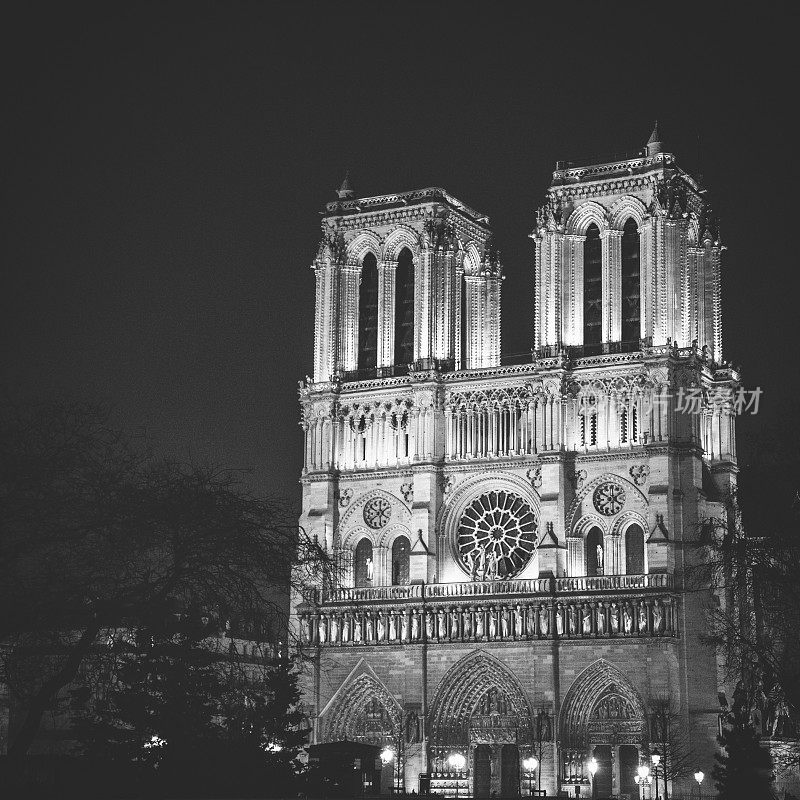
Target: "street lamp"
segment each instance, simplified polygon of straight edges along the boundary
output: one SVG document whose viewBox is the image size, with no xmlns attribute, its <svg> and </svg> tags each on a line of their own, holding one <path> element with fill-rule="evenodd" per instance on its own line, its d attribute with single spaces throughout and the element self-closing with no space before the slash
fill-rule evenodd
<svg viewBox="0 0 800 800">
<path fill-rule="evenodd" d="M 594 778 L 599 766 L 597 760 L 593 757 L 587 762 L 587 767 L 590 774 L 590 796 L 594 798 Z"/>
<path fill-rule="evenodd" d="M 452 770 L 460 774 L 463 770 L 466 762 L 464 755 L 458 752 L 454 752 L 449 755 L 448 762 Z M 459 790 L 459 779 L 457 776 L 456 781 L 456 798 L 458 798 Z"/>
<path fill-rule="evenodd" d="M 700 800 L 702 800 L 702 786 L 701 786 L 705 776 L 702 771 L 698 770 L 698 771 L 694 773 L 694 777 L 698 785 L 698 789 Z"/>
<path fill-rule="evenodd" d="M 656 787 L 656 800 L 659 800 L 659 790 L 658 767 L 661 760 L 661 756 L 660 752 L 656 749 L 654 749 L 651 755 L 651 761 L 653 765 L 653 772 L 655 777 Z"/>
<path fill-rule="evenodd" d="M 646 764 L 641 764 L 637 770 L 637 774 L 634 779 L 637 784 L 640 788 L 640 797 L 644 800 L 644 789 L 645 785 L 650 785 L 652 781 L 649 768 Z"/>
<path fill-rule="evenodd" d="M 389 765 L 395 757 L 395 751 L 391 747 L 387 745 L 383 749 L 380 754 L 380 759 L 384 767 Z M 392 770 L 392 785 L 394 781 L 394 775 Z M 390 786 L 389 793 L 391 794 L 393 787 Z M 383 778 L 381 782 L 383 784 Z"/>
<path fill-rule="evenodd" d="M 533 756 L 523 759 L 523 766 L 528 773 L 529 785 L 529 796 L 532 796 L 532 785 L 533 773 L 536 769 L 539 763 L 537 758 Z"/>
</svg>

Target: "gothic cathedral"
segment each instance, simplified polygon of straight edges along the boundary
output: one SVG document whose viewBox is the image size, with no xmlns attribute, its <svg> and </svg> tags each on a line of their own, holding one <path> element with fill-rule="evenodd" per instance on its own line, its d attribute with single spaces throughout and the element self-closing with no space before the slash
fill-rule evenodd
<svg viewBox="0 0 800 800">
<path fill-rule="evenodd" d="M 531 236 L 535 245 L 534 342 L 527 363 L 505 364 L 500 349 L 502 267 L 487 218 L 440 188 L 358 199 L 346 181 L 324 213 L 322 241 L 313 264 L 316 280 L 314 374 L 300 388 L 305 440 L 302 527 L 336 558 L 338 578 L 292 599 L 292 623 L 310 658 L 302 693 L 316 743 L 354 740 L 393 748 L 387 779 L 399 789 L 420 791 L 420 774 L 434 792 L 480 797 L 567 793 L 571 796 L 640 795 L 635 776 L 641 757 L 657 748 L 669 764 L 673 744 L 655 710 L 668 704 L 700 767 L 710 774 L 718 726 L 720 679 L 715 652 L 701 642 L 709 593 L 687 591 L 688 570 L 702 555 L 698 542 L 701 520 L 722 514 L 720 501 L 736 480 L 734 413 L 712 398 L 737 386 L 738 375 L 723 361 L 720 294 L 721 244 L 706 192 L 663 146 L 656 130 L 637 157 L 597 164 L 558 163 Z M 672 791 L 689 794 L 689 778 L 670 781 Z"/>
</svg>

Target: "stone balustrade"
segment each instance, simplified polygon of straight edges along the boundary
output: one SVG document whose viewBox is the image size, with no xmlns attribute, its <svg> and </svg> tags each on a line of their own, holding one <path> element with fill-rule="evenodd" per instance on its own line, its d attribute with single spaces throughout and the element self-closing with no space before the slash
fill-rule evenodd
<svg viewBox="0 0 800 800">
<path fill-rule="evenodd" d="M 415 584 L 402 586 L 344 587 L 329 589 L 322 594 L 322 605 L 333 604 L 374 603 L 408 600 L 473 597 L 477 596 L 486 597 L 517 595 L 538 595 L 549 596 L 555 594 L 659 589 L 672 589 L 674 582 L 672 574 L 654 574 L 644 575 L 619 575 L 524 579 L 426 584 Z M 308 601 L 314 603 L 313 591 L 308 597 Z"/>
<path fill-rule="evenodd" d="M 301 636 L 304 644 L 322 646 L 412 645 L 422 643 L 512 641 L 559 638 L 564 639 L 658 637 L 673 637 L 677 635 L 676 599 L 660 587 L 651 587 L 661 589 L 660 593 L 641 596 L 574 596 L 554 594 L 546 597 L 506 598 L 498 595 L 482 597 L 476 602 L 447 603 L 443 597 L 428 596 L 426 592 L 405 601 L 401 606 L 393 607 L 390 602 L 380 605 L 320 606 L 300 613 Z"/>
</svg>

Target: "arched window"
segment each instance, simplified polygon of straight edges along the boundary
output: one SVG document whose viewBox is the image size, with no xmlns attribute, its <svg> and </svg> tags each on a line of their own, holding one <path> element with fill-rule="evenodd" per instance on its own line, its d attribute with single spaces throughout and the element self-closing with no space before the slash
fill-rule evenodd
<svg viewBox="0 0 800 800">
<path fill-rule="evenodd" d="M 395 294 L 395 323 L 394 364 L 402 366 L 409 364 L 414 361 L 414 267 L 412 255 L 408 248 L 403 248 L 399 254 L 396 271 Z"/>
<path fill-rule="evenodd" d="M 630 217 L 625 224 L 621 244 L 621 300 L 622 342 L 638 342 L 641 338 L 640 315 L 640 239 L 637 223 Z"/>
<path fill-rule="evenodd" d="M 644 539 L 644 534 L 642 528 L 637 524 L 632 524 L 627 529 L 625 535 L 626 563 L 626 574 L 640 575 L 645 574 Z"/>
<path fill-rule="evenodd" d="M 365 587 L 373 585 L 374 575 L 373 549 L 372 544 L 368 538 L 362 538 L 356 547 L 354 559 L 354 569 L 355 587 Z"/>
<path fill-rule="evenodd" d="M 409 564 L 410 544 L 407 536 L 398 536 L 394 541 L 392 548 L 392 585 L 407 585 L 409 581 Z"/>
<path fill-rule="evenodd" d="M 592 223 L 587 230 L 584 245 L 584 277 L 583 281 L 584 295 L 584 345 L 600 344 L 602 340 L 602 247 L 599 230 L 596 224 Z"/>
<path fill-rule="evenodd" d="M 460 351 L 460 369 L 467 369 L 468 316 L 467 309 L 468 297 L 466 275 L 463 275 L 461 280 L 460 327 L 461 332 Z"/>
<path fill-rule="evenodd" d="M 628 443 L 629 429 L 629 416 L 627 408 L 623 408 L 620 414 L 619 420 L 620 440 L 622 444 Z"/>
<path fill-rule="evenodd" d="M 603 532 L 597 527 L 593 527 L 586 536 L 585 543 L 585 564 L 587 576 L 596 576 L 604 574 L 605 557 L 603 541 Z"/>
<path fill-rule="evenodd" d="M 371 253 L 367 253 L 363 261 L 360 281 L 359 294 L 358 370 L 374 370 L 377 366 L 378 318 L 378 278 L 376 257 Z"/>
</svg>

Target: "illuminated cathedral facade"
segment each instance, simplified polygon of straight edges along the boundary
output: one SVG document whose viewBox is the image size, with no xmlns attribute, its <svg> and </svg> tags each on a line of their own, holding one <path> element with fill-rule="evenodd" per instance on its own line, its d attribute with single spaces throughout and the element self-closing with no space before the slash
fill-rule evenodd
<svg viewBox="0 0 800 800">
<path fill-rule="evenodd" d="M 701 520 L 722 514 L 721 499 L 736 481 L 735 419 L 729 403 L 714 401 L 737 387 L 737 373 L 723 360 L 720 296 L 721 245 L 706 191 L 663 146 L 656 131 L 636 157 L 596 165 L 559 162 L 533 227 L 534 338 L 527 363 L 505 364 L 500 349 L 502 269 L 487 217 L 439 188 L 358 199 L 346 181 L 323 215 L 321 244 L 313 264 L 316 286 L 313 376 L 300 387 L 304 447 L 302 528 L 336 558 L 337 578 L 293 598 L 292 623 L 309 659 L 302 696 L 316 743 L 353 740 L 390 748 L 385 780 L 409 792 L 425 786 L 445 795 L 510 796 L 545 790 L 550 794 L 638 797 L 637 766 L 657 748 L 669 765 L 675 744 L 654 710 L 667 703 L 700 768 L 711 771 L 722 687 L 715 653 L 701 641 L 710 593 L 686 591 L 688 568 L 702 555 L 697 544 Z M 672 791 L 689 793 L 690 777 L 670 781 Z"/>
</svg>

